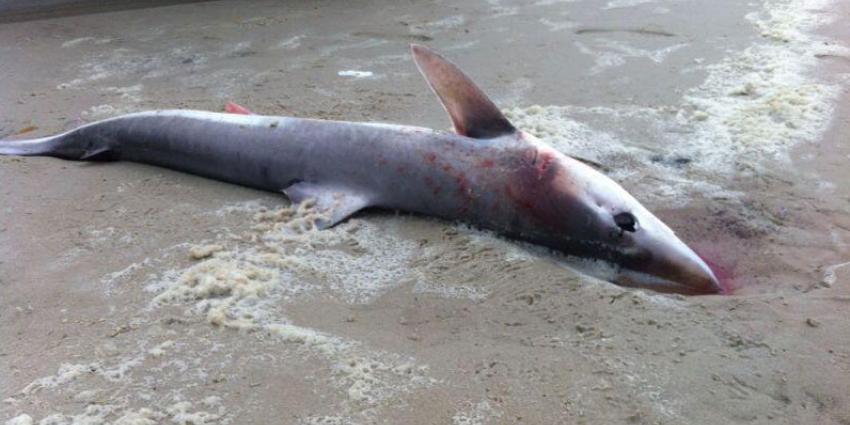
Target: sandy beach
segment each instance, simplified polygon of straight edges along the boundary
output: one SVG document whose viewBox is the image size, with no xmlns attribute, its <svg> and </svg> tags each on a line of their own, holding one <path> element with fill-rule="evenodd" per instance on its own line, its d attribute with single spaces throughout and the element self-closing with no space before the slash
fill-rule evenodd
<svg viewBox="0 0 850 425">
<path fill-rule="evenodd" d="M 0 23 L 0 138 L 51 135 L 80 123 L 142 110 L 181 108 L 220 111 L 228 100 L 263 114 L 408 124 L 448 130 L 450 122 L 409 58 L 408 43 L 428 44 L 462 67 L 489 93 L 515 125 L 568 154 L 595 161 L 709 261 L 732 294 L 691 297 L 625 288 L 609 283 L 611 270 L 460 224 L 390 211 L 367 211 L 328 231 L 313 230 L 310 210 L 291 207 L 285 197 L 140 164 L 71 162 L 50 158 L 0 157 L 0 420 L 8 424 L 483 424 L 848 424 L 850 418 L 850 219 L 848 86 L 850 55 L 847 6 L 823 1 L 767 0 L 751 3 L 678 0 L 476 1 L 434 3 L 217 1 Z"/>
</svg>

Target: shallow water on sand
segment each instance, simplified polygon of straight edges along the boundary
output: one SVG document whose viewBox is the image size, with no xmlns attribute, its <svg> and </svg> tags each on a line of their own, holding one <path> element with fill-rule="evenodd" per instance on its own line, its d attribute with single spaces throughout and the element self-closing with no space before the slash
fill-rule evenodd
<svg viewBox="0 0 850 425">
<path fill-rule="evenodd" d="M 850 68 L 840 8 L 827 2 L 767 1 L 763 3 L 630 0 L 593 2 L 540 0 L 413 4 L 358 3 L 359 14 L 336 2 L 253 2 L 238 9 L 216 2 L 0 25 L 0 105 L 0 135 L 54 133 L 78 116 L 91 120 L 137 110 L 178 107 L 217 110 L 232 99 L 260 113 L 448 127 L 447 120 L 407 55 L 408 42 L 425 43 L 445 53 L 484 87 L 517 125 L 567 153 L 597 162 L 710 262 L 735 292 L 732 296 L 691 298 L 625 289 L 580 273 L 548 252 L 463 226 L 393 213 L 368 212 L 328 232 L 309 227 L 310 211 L 290 209 L 281 197 L 134 164 L 83 165 L 42 158 L 0 158 L 0 341 L 0 409 L 0 418 L 26 423 L 268 423 L 270 418 L 286 423 L 846 423 L 849 417 L 850 332 L 845 328 L 850 230 L 845 110 L 839 108 Z"/>
</svg>

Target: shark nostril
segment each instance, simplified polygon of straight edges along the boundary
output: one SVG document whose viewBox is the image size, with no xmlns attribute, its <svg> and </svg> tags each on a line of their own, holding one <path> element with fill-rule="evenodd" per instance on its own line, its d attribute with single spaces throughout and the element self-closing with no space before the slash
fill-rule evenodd
<svg viewBox="0 0 850 425">
<path fill-rule="evenodd" d="M 631 232 L 636 232 L 637 219 L 630 213 L 626 212 L 623 212 L 618 214 L 614 215 L 614 220 L 617 225 L 621 230 Z"/>
</svg>

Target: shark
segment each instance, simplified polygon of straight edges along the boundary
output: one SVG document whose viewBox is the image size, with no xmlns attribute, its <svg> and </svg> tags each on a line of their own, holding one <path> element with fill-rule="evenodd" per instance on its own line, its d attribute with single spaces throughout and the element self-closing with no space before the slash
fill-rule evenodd
<svg viewBox="0 0 850 425">
<path fill-rule="evenodd" d="M 72 160 L 105 161 L 131 161 L 158 166 L 259 189 L 283 193 L 293 204 L 312 202 L 320 218 L 314 224 L 320 229 L 330 228 L 365 208 L 396 210 L 467 223 L 511 238 L 536 244 L 564 254 L 615 265 L 618 284 L 692 294 L 713 294 L 727 291 L 704 260 L 692 250 L 675 233 L 616 182 L 582 160 L 565 155 L 534 136 L 515 127 L 488 96 L 459 67 L 428 47 L 413 44 L 410 49 L 416 65 L 448 114 L 455 131 L 439 131 L 421 127 L 380 123 L 336 121 L 253 114 L 246 108 L 231 103 L 226 113 L 191 110 L 158 110 L 127 114 L 90 123 L 57 135 L 30 140 L 0 140 L 0 155 L 48 156 Z"/>
</svg>

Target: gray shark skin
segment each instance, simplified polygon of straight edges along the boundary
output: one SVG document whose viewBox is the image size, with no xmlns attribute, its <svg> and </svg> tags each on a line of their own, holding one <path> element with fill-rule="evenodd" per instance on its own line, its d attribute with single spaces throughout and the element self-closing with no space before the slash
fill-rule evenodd
<svg viewBox="0 0 850 425">
<path fill-rule="evenodd" d="M 283 192 L 294 204 L 313 199 L 324 218 L 317 221 L 319 228 L 331 227 L 363 208 L 374 207 L 412 212 L 471 224 L 570 255 L 604 260 L 621 268 L 620 284 L 687 293 L 719 293 L 726 292 L 708 266 L 667 227 L 615 182 L 582 162 L 564 155 L 529 134 L 515 129 L 480 89 L 454 65 L 424 46 L 411 46 L 415 62 L 453 120 L 455 134 L 419 127 L 179 110 L 152 111 L 125 115 L 85 125 L 60 135 L 30 140 L 0 141 L 0 155 L 49 156 L 77 160 L 122 160 L 144 163 L 265 190 Z"/>
</svg>

